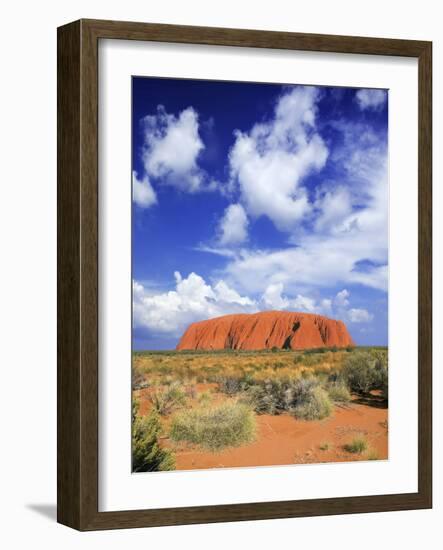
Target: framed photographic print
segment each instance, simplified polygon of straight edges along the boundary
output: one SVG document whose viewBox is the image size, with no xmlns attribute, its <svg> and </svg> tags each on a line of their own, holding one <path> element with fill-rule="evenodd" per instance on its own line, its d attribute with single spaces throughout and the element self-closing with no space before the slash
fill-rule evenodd
<svg viewBox="0 0 443 550">
<path fill-rule="evenodd" d="M 431 42 L 82 20 L 58 29 L 58 521 L 76 529 L 88 530 L 428 508 L 432 507 L 431 234 L 432 175 Z"/>
</svg>

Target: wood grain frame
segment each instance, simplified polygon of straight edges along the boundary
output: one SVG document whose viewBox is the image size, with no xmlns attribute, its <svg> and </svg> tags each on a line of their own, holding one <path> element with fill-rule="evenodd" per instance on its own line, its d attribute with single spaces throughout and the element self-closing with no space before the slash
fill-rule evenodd
<svg viewBox="0 0 443 550">
<path fill-rule="evenodd" d="M 58 28 L 58 382 L 58 522 L 80 530 L 90 530 L 249 520 L 431 508 L 432 502 L 432 185 L 432 42 L 307 34 L 91 20 L 80 20 Z M 414 57 L 418 58 L 419 74 L 418 164 L 419 264 L 418 437 L 418 493 L 239 504 L 107 512 L 98 512 L 98 186 L 98 44 L 100 39 L 117 39 L 343 53 Z"/>
</svg>

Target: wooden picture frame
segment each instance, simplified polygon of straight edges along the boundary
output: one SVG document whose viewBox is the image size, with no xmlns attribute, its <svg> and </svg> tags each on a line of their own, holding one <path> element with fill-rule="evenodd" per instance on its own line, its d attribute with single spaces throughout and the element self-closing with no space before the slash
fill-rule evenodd
<svg viewBox="0 0 443 550">
<path fill-rule="evenodd" d="M 280 518 L 428 508 L 432 506 L 432 252 L 432 46 L 431 42 L 372 38 L 322 35 L 92 20 L 80 20 L 58 28 L 58 522 L 80 530 L 92 530 Z M 418 491 L 413 493 L 207 506 L 110 512 L 98 512 L 98 186 L 98 43 L 100 39 L 133 40 L 291 50 L 412 57 L 418 59 L 419 117 L 418 213 L 419 217 L 419 280 L 418 435 Z"/>
</svg>

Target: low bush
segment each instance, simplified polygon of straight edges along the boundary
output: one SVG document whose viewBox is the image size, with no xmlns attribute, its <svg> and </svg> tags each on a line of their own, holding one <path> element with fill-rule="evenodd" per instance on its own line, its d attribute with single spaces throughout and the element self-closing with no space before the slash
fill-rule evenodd
<svg viewBox="0 0 443 550">
<path fill-rule="evenodd" d="M 328 417 L 332 411 L 332 404 L 326 391 L 320 386 L 314 386 L 305 391 L 301 392 L 295 399 L 294 404 L 290 410 L 295 417 L 307 420 L 319 420 Z"/>
<path fill-rule="evenodd" d="M 178 413 L 172 419 L 170 435 L 174 441 L 184 441 L 195 444 L 212 451 L 218 451 L 226 447 L 236 446 L 253 441 L 255 437 L 256 425 L 254 414 L 250 408 L 244 404 L 238 403 L 225 403 L 217 407 L 194 409 Z"/>
<path fill-rule="evenodd" d="M 149 384 L 145 377 L 144 373 L 138 368 L 134 366 L 132 368 L 132 389 L 135 390 L 141 389 L 145 388 L 149 386 Z"/>
<path fill-rule="evenodd" d="M 379 351 L 373 352 L 363 352 L 356 352 L 350 355 L 346 360 L 342 371 L 342 375 L 352 391 L 365 394 L 374 389 L 381 389 L 387 396 L 388 376 L 387 354 Z"/>
<path fill-rule="evenodd" d="M 278 388 L 279 385 L 277 381 L 272 382 L 270 381 L 265 381 L 264 383 L 251 386 L 243 395 L 240 401 L 248 405 L 258 414 L 278 414 L 283 410 L 284 410 L 281 404 L 281 393 Z"/>
<path fill-rule="evenodd" d="M 330 443 L 328 442 L 324 442 L 319 445 L 319 449 L 323 451 L 326 451 L 330 449 L 331 447 Z"/>
<path fill-rule="evenodd" d="M 242 401 L 248 404 L 259 414 L 280 414 L 284 412 L 289 412 L 299 418 L 307 419 L 311 420 L 324 418 L 330 415 L 332 408 L 331 402 L 326 392 L 313 377 L 287 380 L 267 380 L 263 383 L 252 386 L 248 389 L 242 397 Z"/>
<path fill-rule="evenodd" d="M 383 350 L 373 350 L 374 361 L 375 359 L 374 367 L 375 375 L 374 386 L 381 391 L 382 396 L 386 399 L 388 398 L 388 358 L 387 351 Z"/>
<path fill-rule="evenodd" d="M 342 403 L 348 403 L 351 399 L 351 394 L 348 388 L 344 382 L 335 382 L 327 386 L 327 392 L 330 398 L 333 402 Z"/>
<path fill-rule="evenodd" d="M 249 374 L 242 373 L 238 376 L 218 376 L 217 381 L 220 391 L 230 396 L 246 391 L 249 387 L 253 385 L 254 383 L 253 377 Z"/>
<path fill-rule="evenodd" d="M 164 390 L 155 390 L 150 393 L 149 396 L 155 410 L 161 415 L 167 415 L 177 408 L 184 405 L 186 401 L 186 394 L 177 383 L 173 383 Z"/>
<path fill-rule="evenodd" d="M 365 438 L 360 436 L 355 438 L 349 443 L 344 445 L 344 448 L 347 452 L 355 454 L 360 454 L 367 450 L 368 446 L 368 444 Z"/>
<path fill-rule="evenodd" d="M 221 376 L 223 377 L 218 377 L 217 382 L 218 382 L 220 391 L 226 394 L 231 396 L 243 391 L 243 387 L 242 382 L 240 377 L 235 377 Z"/>
<path fill-rule="evenodd" d="M 154 410 L 147 416 L 143 417 L 137 416 L 137 405 L 136 402 L 133 406 L 132 439 L 132 468 L 133 472 L 143 472 L 173 470 L 175 469 L 175 460 L 173 455 L 169 450 L 160 448 L 158 442 L 158 438 L 161 428 L 158 413 Z"/>
</svg>

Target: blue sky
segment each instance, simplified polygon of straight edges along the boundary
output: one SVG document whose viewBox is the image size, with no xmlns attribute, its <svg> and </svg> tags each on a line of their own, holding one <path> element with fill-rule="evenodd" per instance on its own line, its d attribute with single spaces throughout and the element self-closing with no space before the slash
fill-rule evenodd
<svg viewBox="0 0 443 550">
<path fill-rule="evenodd" d="M 173 349 L 188 323 L 234 312 L 251 312 L 272 309 L 312 312 L 343 320 L 358 345 L 386 345 L 388 300 L 388 92 L 380 90 L 133 77 L 133 169 L 132 178 L 133 200 L 132 256 L 133 268 L 133 349 Z"/>
</svg>

